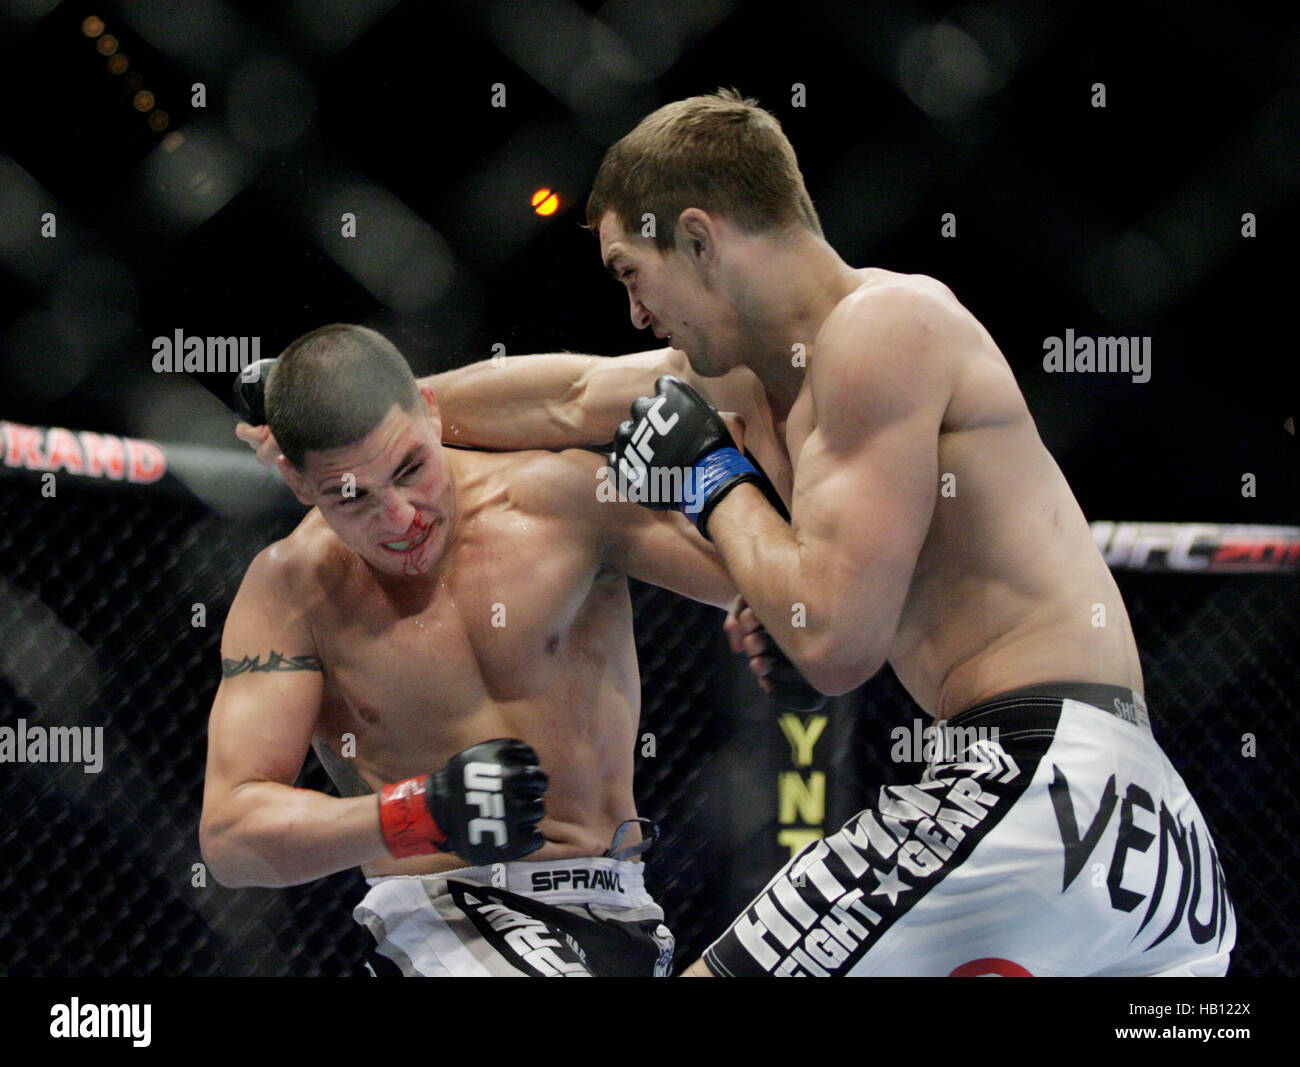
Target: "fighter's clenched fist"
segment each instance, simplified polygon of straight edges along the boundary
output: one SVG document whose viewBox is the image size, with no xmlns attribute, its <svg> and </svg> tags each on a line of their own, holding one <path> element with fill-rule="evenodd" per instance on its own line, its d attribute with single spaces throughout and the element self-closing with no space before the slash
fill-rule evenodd
<svg viewBox="0 0 1300 1067">
<path fill-rule="evenodd" d="M 531 746 L 519 740 L 497 739 L 477 744 L 452 757 L 443 768 L 431 774 L 384 786 L 380 794 L 380 821 L 385 843 L 394 858 L 448 851 L 476 866 L 519 859 L 539 849 L 544 842 L 538 826 L 544 814 L 543 797 L 548 781 Z"/>
<path fill-rule="evenodd" d="M 826 703 L 826 697 L 811 686 L 777 645 L 743 597 L 737 597 L 730 607 L 724 626 L 732 651 L 736 653 L 744 653 L 748 656 L 751 670 L 759 680 L 761 686 L 781 708 L 801 712 L 819 711 Z"/>
<path fill-rule="evenodd" d="M 608 459 L 618 486 L 629 499 L 655 509 L 683 511 L 707 538 L 707 518 L 720 499 L 735 486 L 744 482 L 764 483 L 765 479 L 735 447 L 730 432 L 719 413 L 687 383 L 666 374 L 657 380 L 655 397 L 642 397 L 632 404 L 632 419 L 621 424 L 615 436 L 615 449 Z"/>
</svg>

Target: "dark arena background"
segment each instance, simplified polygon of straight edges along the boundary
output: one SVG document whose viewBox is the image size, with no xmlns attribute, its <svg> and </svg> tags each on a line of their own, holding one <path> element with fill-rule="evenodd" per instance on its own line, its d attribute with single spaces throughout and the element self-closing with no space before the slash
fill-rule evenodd
<svg viewBox="0 0 1300 1067">
<path fill-rule="evenodd" d="M 1014 370 L 1044 440 L 1069 480 L 1115 572 L 1133 618 L 1157 737 L 1197 798 L 1216 838 L 1240 928 L 1230 975 L 1295 975 L 1300 969 L 1296 693 L 1300 691 L 1300 478 L 1296 437 L 1295 256 L 1300 185 L 1300 18 L 1290 9 L 1034 2 L 957 4 L 531 2 L 435 3 L 389 0 L 118 2 L 0 0 L 0 506 L 0 726 L 102 727 L 102 765 L 6 762 L 0 766 L 0 973 L 12 976 L 358 976 L 370 937 L 350 917 L 365 884 L 357 871 L 288 890 L 225 890 L 202 869 L 197 832 L 222 620 L 251 557 L 295 525 L 303 511 L 233 434 L 228 374 L 155 372 L 155 337 L 255 338 L 264 357 L 325 322 L 361 322 L 387 333 L 422 374 L 505 355 L 566 350 L 610 356 L 657 346 L 630 325 L 626 295 L 606 276 L 583 220 L 584 199 L 604 149 L 660 103 L 728 85 L 758 99 L 787 129 L 830 241 L 848 262 L 936 276 L 989 328 Z M 694 959 L 790 853 L 917 769 L 891 755 L 895 735 L 922 716 L 888 671 L 816 716 L 781 715 L 725 646 L 719 613 L 645 587 L 633 587 L 650 753 L 637 756 L 638 805 L 664 829 L 646 872 L 678 936 L 678 968 Z M 1045 340 L 1067 334 L 1149 338 L 1148 374 L 1049 372 Z M 330 789 L 313 756 L 299 785 Z"/>
</svg>

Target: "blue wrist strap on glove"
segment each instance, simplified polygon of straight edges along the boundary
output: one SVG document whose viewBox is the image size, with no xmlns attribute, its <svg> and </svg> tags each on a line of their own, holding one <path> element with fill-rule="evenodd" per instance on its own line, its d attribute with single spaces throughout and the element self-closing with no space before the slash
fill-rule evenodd
<svg viewBox="0 0 1300 1067">
<path fill-rule="evenodd" d="M 697 462 L 693 469 L 693 492 L 685 491 L 682 510 L 703 533 L 703 523 L 721 495 L 721 490 L 740 481 L 758 480 L 760 476 L 755 467 L 735 447 L 724 447 L 709 453 Z"/>
</svg>

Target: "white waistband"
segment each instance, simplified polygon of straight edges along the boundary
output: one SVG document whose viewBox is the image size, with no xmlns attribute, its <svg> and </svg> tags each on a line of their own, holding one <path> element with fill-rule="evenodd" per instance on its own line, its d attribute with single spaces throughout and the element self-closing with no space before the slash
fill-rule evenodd
<svg viewBox="0 0 1300 1067">
<path fill-rule="evenodd" d="M 366 878 L 370 886 L 401 879 L 422 881 L 432 897 L 442 888 L 435 883 L 451 880 L 498 888 L 553 904 L 575 903 L 619 907 L 635 907 L 654 903 L 644 886 L 644 863 L 602 857 L 577 857 L 577 858 L 535 862 L 522 861 L 461 868 L 426 875 L 392 875 Z"/>
</svg>

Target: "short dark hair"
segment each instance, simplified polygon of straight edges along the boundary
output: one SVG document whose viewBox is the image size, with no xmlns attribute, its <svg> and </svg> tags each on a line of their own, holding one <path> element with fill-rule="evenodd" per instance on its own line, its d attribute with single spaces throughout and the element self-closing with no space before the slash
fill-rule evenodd
<svg viewBox="0 0 1300 1067">
<path fill-rule="evenodd" d="M 677 220 L 683 210 L 694 207 L 729 218 L 750 234 L 800 225 L 821 237 L 821 225 L 808 193 L 792 147 L 776 117 L 733 90 L 719 89 L 715 93 L 676 101 L 654 111 L 607 151 L 596 177 L 587 205 L 587 228 L 597 232 L 604 216 L 611 211 L 625 232 L 639 232 L 644 212 L 655 216 L 654 241 L 662 253 L 674 249 Z"/>
<path fill-rule="evenodd" d="M 266 383 L 266 411 L 268 423 L 282 453 L 296 469 L 303 470 L 307 453 L 345 447 L 363 439 L 383 421 L 395 404 L 410 415 L 422 407 L 420 391 L 407 361 L 391 342 L 373 329 L 349 324 L 333 324 L 313 330 L 290 343 L 279 356 Z"/>
</svg>

